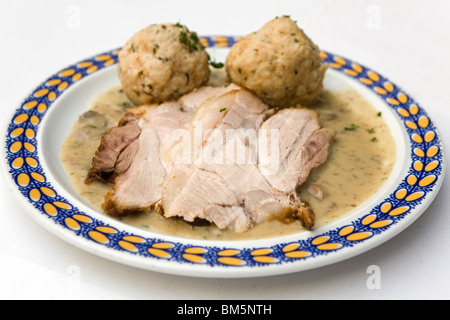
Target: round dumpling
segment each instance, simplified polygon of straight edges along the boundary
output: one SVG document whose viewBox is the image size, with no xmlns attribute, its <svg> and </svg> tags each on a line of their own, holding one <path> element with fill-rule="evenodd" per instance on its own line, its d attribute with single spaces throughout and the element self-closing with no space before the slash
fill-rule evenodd
<svg viewBox="0 0 450 320">
<path fill-rule="evenodd" d="M 297 25 L 295 21 L 287 17 L 279 17 L 268 22 L 257 32 L 250 34 L 239 41 L 231 48 L 226 61 L 226 70 L 231 81 L 254 92 L 272 107 L 277 107 L 281 108 L 293 106 L 297 104 L 308 104 L 314 101 L 322 92 L 324 75 L 327 68 L 322 62 L 319 49 Z"/>
<path fill-rule="evenodd" d="M 123 90 L 131 101 L 136 105 L 140 105 L 152 103 L 159 103 L 177 98 L 207 83 L 210 75 L 209 58 L 196 33 L 189 31 L 186 27 L 179 24 L 157 24 L 148 27 L 136 33 L 125 45 L 119 53 L 118 74 Z"/>
</svg>

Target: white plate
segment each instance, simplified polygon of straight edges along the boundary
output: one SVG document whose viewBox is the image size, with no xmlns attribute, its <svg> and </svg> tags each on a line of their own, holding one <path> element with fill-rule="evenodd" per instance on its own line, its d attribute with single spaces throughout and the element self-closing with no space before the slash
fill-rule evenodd
<svg viewBox="0 0 450 320">
<path fill-rule="evenodd" d="M 112 50 L 69 66 L 50 77 L 29 94 L 11 116 L 2 140 L 2 162 L 6 180 L 28 213 L 48 230 L 74 245 L 96 255 L 124 264 L 153 271 L 187 276 L 229 278 L 268 276 L 296 272 L 324 266 L 353 257 L 383 243 L 399 233 L 416 220 L 432 202 L 442 184 L 445 164 L 442 140 L 431 119 L 412 97 L 395 84 L 369 68 L 330 53 L 322 52 L 322 56 L 330 65 L 325 81 L 325 88 L 343 88 L 351 86 L 370 100 L 388 122 L 397 145 L 398 157 L 393 173 L 380 191 L 368 201 L 337 221 L 313 231 L 269 239 L 246 241 L 207 241 L 187 239 L 153 233 L 123 224 L 96 211 L 79 196 L 72 186 L 62 166 L 59 156 L 60 149 L 74 122 L 96 95 L 119 83 L 116 73 L 117 50 Z M 229 48 L 235 41 L 235 37 L 202 37 L 215 61 L 224 61 Z"/>
</svg>

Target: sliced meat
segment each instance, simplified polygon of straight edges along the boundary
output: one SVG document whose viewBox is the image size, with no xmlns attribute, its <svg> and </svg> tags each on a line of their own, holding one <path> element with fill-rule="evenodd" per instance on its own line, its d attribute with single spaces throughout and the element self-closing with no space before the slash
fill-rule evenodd
<svg viewBox="0 0 450 320">
<path fill-rule="evenodd" d="M 297 197 L 296 188 L 302 184 L 312 169 L 325 161 L 332 133 L 325 129 L 321 129 L 315 112 L 300 108 L 283 110 L 266 120 L 268 108 L 260 99 L 248 91 L 241 89 L 208 101 L 197 110 L 188 132 L 172 149 L 172 158 L 184 160 L 176 163 L 164 184 L 160 208 L 165 217 L 180 217 L 190 222 L 200 219 L 208 220 L 222 229 L 227 228 L 240 232 L 246 231 L 255 225 L 276 218 L 295 217 L 300 219 L 305 228 L 310 229 L 314 226 L 315 216 L 311 208 Z M 272 149 L 258 148 L 261 141 L 260 132 L 265 140 L 274 145 Z M 256 142 L 251 138 L 252 134 L 257 138 Z"/>
<path fill-rule="evenodd" d="M 92 161 L 91 167 L 86 178 L 86 183 L 90 183 L 94 181 L 111 182 L 116 166 L 117 160 L 124 149 L 139 136 L 141 131 L 139 126 L 134 122 L 130 122 L 125 125 L 117 127 L 111 129 L 108 134 L 102 137 L 100 145 Z"/>
<path fill-rule="evenodd" d="M 202 170 L 195 166 L 191 165 L 181 165 L 173 168 L 168 178 L 164 183 L 161 207 L 165 217 L 181 217 L 186 221 L 193 222 L 199 219 L 206 220 L 215 224 L 219 229 L 231 229 L 240 232 L 247 230 L 251 227 L 251 222 L 248 216 L 236 197 L 236 195 L 222 178 L 213 172 Z"/>
<path fill-rule="evenodd" d="M 105 198 L 103 206 L 105 212 L 113 216 L 120 216 L 154 207 L 167 218 L 180 217 L 191 223 L 206 221 L 214 224 L 220 229 L 230 229 L 240 233 L 250 229 L 255 225 L 273 219 L 287 220 L 299 219 L 306 229 L 311 229 L 315 221 L 314 211 L 297 197 L 297 189 L 307 178 L 311 170 L 326 161 L 328 150 L 334 132 L 320 127 L 316 112 L 307 109 L 297 108 L 285 109 L 275 113 L 258 97 L 249 91 L 235 86 L 224 88 L 205 88 L 183 97 L 179 100 L 165 103 L 158 106 L 145 106 L 135 109 L 121 121 L 120 126 L 112 130 L 109 137 L 104 138 L 96 156 L 103 159 L 107 170 L 100 173 L 114 177 L 114 186 Z M 121 134 L 127 137 L 115 142 L 112 137 Z M 135 128 L 134 138 L 130 128 Z M 103 163 L 94 158 L 93 163 Z M 125 128 L 131 132 L 125 135 Z"/>
<path fill-rule="evenodd" d="M 332 130 L 323 128 L 319 124 L 317 112 L 304 108 L 291 108 L 282 110 L 264 122 L 261 128 L 268 137 L 269 142 L 272 138 L 270 136 L 274 131 L 277 134 L 279 143 L 279 160 L 275 168 L 269 166 L 274 164 L 266 160 L 268 155 L 261 153 L 264 151 L 261 147 L 259 155 L 261 160 L 259 164 L 259 168 L 264 174 L 268 182 L 276 189 L 286 192 L 291 192 L 304 183 L 309 175 L 311 170 L 321 165 L 327 160 L 330 143 L 336 133 Z"/>
<path fill-rule="evenodd" d="M 256 132 L 264 120 L 268 107 L 258 98 L 247 90 L 240 90 L 231 92 L 219 97 L 206 101 L 197 111 L 193 118 L 189 129 L 172 149 L 171 155 L 174 166 L 164 184 L 160 208 L 166 218 L 181 217 L 185 220 L 191 222 L 200 219 L 210 221 L 221 229 L 227 228 L 242 232 L 251 228 L 253 222 L 244 204 L 245 199 L 237 186 L 230 184 L 230 180 L 235 182 L 236 176 L 233 172 L 233 167 L 242 174 L 237 179 L 245 179 L 245 175 L 252 179 L 249 168 L 235 167 L 235 157 L 229 160 L 229 154 L 225 153 L 227 140 L 233 140 L 235 136 L 226 133 L 231 131 L 235 133 L 239 130 L 252 130 Z"/>
<path fill-rule="evenodd" d="M 150 128 L 142 130 L 138 139 L 132 142 L 127 149 L 130 149 L 132 154 L 132 160 L 127 169 L 116 178 L 115 184 L 111 191 L 106 195 L 105 200 L 102 206 L 106 213 L 113 216 L 122 215 L 142 210 L 148 209 L 160 199 L 160 191 L 158 186 L 162 183 L 166 176 L 166 172 L 157 151 L 160 147 L 160 140 L 154 129 Z"/>
<path fill-rule="evenodd" d="M 219 95 L 237 89 L 236 85 L 223 88 L 202 87 L 176 101 L 171 101 L 158 105 L 147 105 L 135 108 L 125 115 L 121 120 L 118 127 L 113 128 L 102 140 L 98 150 L 92 161 L 92 165 L 86 180 L 86 184 L 96 180 L 114 183 L 114 186 L 106 196 L 103 206 L 104 211 L 113 216 L 124 215 L 135 211 L 146 210 L 160 200 L 161 192 L 160 185 L 167 175 L 171 166 L 170 159 L 165 155 L 174 142 L 174 131 L 179 130 L 186 130 L 199 104 L 203 102 L 212 96 Z"/>
<path fill-rule="evenodd" d="M 178 142 L 174 144 L 170 151 L 170 157 L 175 164 L 198 164 L 212 162 L 216 164 L 225 159 L 217 159 L 225 154 L 215 154 L 217 150 L 223 150 L 222 146 L 224 142 L 223 138 L 232 134 L 236 134 L 240 129 L 244 134 L 247 129 L 256 133 L 266 116 L 265 113 L 269 108 L 253 94 L 246 90 L 240 90 L 233 90 L 226 94 L 208 99 L 196 112 L 187 131 L 181 137 Z"/>
</svg>

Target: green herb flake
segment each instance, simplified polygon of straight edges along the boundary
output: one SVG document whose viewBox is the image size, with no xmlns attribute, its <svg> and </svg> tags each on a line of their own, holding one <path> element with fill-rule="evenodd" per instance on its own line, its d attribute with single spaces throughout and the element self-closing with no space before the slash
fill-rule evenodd
<svg viewBox="0 0 450 320">
<path fill-rule="evenodd" d="M 379 117 L 383 116 L 382 115 L 382 112 L 378 112 L 377 115 Z"/>
<path fill-rule="evenodd" d="M 127 108 L 132 106 L 130 102 L 123 102 L 117 105 L 121 106 L 119 107 L 123 107 Z"/>
<path fill-rule="evenodd" d="M 211 59 L 210 55 L 207 52 L 206 55 L 207 53 L 208 63 L 213 67 L 219 69 L 224 67 L 224 63 L 218 62 L 215 61 Z"/>
<path fill-rule="evenodd" d="M 220 111 L 221 113 L 225 111 L 226 111 L 227 108 L 224 108 L 220 109 Z"/>
<path fill-rule="evenodd" d="M 213 67 L 219 69 L 224 67 L 224 63 L 212 61 L 210 61 L 209 64 Z"/>
<path fill-rule="evenodd" d="M 187 46 L 190 52 L 196 51 L 200 49 L 200 50 L 205 48 L 204 47 L 201 42 L 196 32 L 193 32 L 189 31 L 187 27 L 179 23 L 175 24 L 175 26 L 182 29 L 179 34 L 178 38 L 180 42 L 181 43 Z"/>
<path fill-rule="evenodd" d="M 351 125 L 350 127 L 346 127 L 345 130 L 348 131 L 354 131 L 359 128 L 359 126 L 355 124 L 351 124 Z"/>
<path fill-rule="evenodd" d="M 378 141 L 376 137 L 373 137 L 371 140 L 371 142 L 375 142 Z"/>
<path fill-rule="evenodd" d="M 367 131 L 370 135 L 371 134 L 375 133 L 375 129 L 373 128 L 369 128 L 371 129 L 367 129 Z"/>
</svg>

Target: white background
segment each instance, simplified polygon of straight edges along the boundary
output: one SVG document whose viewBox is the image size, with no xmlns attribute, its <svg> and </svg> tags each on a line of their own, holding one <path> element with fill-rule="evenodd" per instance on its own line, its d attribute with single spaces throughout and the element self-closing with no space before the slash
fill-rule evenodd
<svg viewBox="0 0 450 320">
<path fill-rule="evenodd" d="M 290 15 L 321 48 L 355 60 L 385 75 L 414 97 L 427 112 L 440 130 L 445 143 L 450 141 L 450 99 L 449 95 L 450 53 L 450 2 L 441 0 L 371 0 L 323 0 L 319 1 L 283 0 L 174 1 L 100 0 L 44 1 L 0 0 L 0 107 L 3 115 L 11 113 L 29 91 L 52 74 L 77 61 L 122 45 L 136 31 L 152 23 L 180 22 L 201 35 L 242 35 L 255 31 L 274 16 Z M 319 269 L 288 275 L 236 280 L 189 278 L 144 271 L 105 260 L 76 248 L 57 238 L 35 223 L 16 201 L 1 179 L 0 188 L 0 298 L 5 299 L 450 299 L 450 216 L 449 179 L 447 178 L 438 196 L 422 217 L 406 230 L 385 244 L 349 260 Z M 381 272 L 381 288 L 372 290 L 367 285 L 367 267 L 377 265 Z"/>
</svg>

